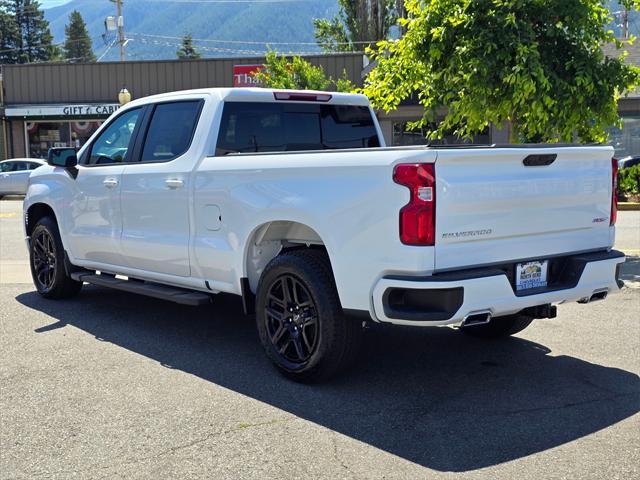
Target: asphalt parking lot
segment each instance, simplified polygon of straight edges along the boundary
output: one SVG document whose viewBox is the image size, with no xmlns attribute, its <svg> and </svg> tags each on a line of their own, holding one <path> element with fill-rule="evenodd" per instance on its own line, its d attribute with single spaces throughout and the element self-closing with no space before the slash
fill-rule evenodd
<svg viewBox="0 0 640 480">
<path fill-rule="evenodd" d="M 358 478 L 629 479 L 640 477 L 640 212 L 619 212 L 617 246 L 630 256 L 623 275 L 629 286 L 622 293 L 591 305 L 561 305 L 558 319 L 540 320 L 514 338 L 498 342 L 468 338 L 451 329 L 374 328 L 367 332 L 363 353 L 352 371 L 329 384 L 310 386 L 294 384 L 276 375 L 261 351 L 252 319 L 242 317 L 239 299 L 223 295 L 212 307 L 188 308 L 153 299 L 87 286 L 75 300 L 52 302 L 40 298 L 31 286 L 21 226 L 21 201 L 3 200 L 0 204 L 0 478 L 127 478 Z"/>
</svg>

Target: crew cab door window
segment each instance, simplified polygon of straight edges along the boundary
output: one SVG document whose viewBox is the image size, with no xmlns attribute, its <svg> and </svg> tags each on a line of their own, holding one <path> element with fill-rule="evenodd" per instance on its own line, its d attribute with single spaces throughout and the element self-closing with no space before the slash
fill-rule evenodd
<svg viewBox="0 0 640 480">
<path fill-rule="evenodd" d="M 272 152 L 377 147 L 381 145 L 370 110 L 365 106 L 335 105 L 323 105 L 308 103 L 225 102 L 215 155 L 223 155 L 231 153 Z"/>
<path fill-rule="evenodd" d="M 95 165 L 116 164 L 128 161 L 127 155 L 132 147 L 132 140 L 133 134 L 142 117 L 142 108 L 135 108 L 122 114 L 113 121 L 99 136 L 93 143 L 88 161 L 88 165 Z"/>
<path fill-rule="evenodd" d="M 182 101 L 160 104 L 156 105 L 147 131 L 141 161 L 146 162 L 161 162 L 173 160 L 186 152 L 190 146 L 198 119 L 202 104 L 200 100 Z"/>
</svg>

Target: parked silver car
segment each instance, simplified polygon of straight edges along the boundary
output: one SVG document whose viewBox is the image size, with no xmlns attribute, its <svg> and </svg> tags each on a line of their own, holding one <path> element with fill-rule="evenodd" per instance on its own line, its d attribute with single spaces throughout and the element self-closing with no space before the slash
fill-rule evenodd
<svg viewBox="0 0 640 480">
<path fill-rule="evenodd" d="M 45 164 L 45 160 L 28 158 L 16 158 L 0 162 L 0 198 L 7 195 L 25 195 L 27 188 L 29 175 L 31 174 L 31 171 Z"/>
</svg>

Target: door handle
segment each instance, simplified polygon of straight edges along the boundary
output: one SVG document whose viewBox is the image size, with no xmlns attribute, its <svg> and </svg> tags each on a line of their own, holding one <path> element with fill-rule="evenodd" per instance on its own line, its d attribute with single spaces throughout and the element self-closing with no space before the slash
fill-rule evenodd
<svg viewBox="0 0 640 480">
<path fill-rule="evenodd" d="M 165 182 L 166 186 L 171 189 L 175 189 L 183 187 L 184 183 L 184 181 L 180 179 L 166 179 Z"/>
<path fill-rule="evenodd" d="M 103 185 L 107 188 L 113 188 L 117 186 L 118 184 L 118 180 L 113 178 L 108 178 L 103 181 Z"/>
</svg>

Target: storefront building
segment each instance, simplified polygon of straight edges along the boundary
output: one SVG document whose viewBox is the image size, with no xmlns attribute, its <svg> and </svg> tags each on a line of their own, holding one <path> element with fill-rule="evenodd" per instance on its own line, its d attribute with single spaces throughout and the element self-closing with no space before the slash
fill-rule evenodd
<svg viewBox="0 0 640 480">
<path fill-rule="evenodd" d="M 610 134 L 610 142 L 614 147 L 616 151 L 616 157 L 621 158 L 628 156 L 640 156 L 640 91 L 631 94 L 628 98 L 621 99 L 618 103 L 622 126 L 612 128 Z"/>
<path fill-rule="evenodd" d="M 4 111 L 5 118 L 11 127 L 9 134 L 11 145 L 16 157 L 45 158 L 49 148 L 56 147 L 81 147 L 97 129 L 105 119 L 119 108 L 119 104 L 94 104 L 44 105 L 19 105 L 7 106 Z"/>
<path fill-rule="evenodd" d="M 251 72 L 261 66 L 265 58 L 225 58 L 215 59 L 122 62 L 105 62 L 86 64 L 39 64 L 2 66 L 0 77 L 0 159 L 22 157 L 44 158 L 49 148 L 61 146 L 81 147 L 105 119 L 119 108 L 118 95 L 123 86 L 136 98 L 159 93 L 196 88 L 246 86 L 252 85 Z M 426 143 L 424 132 L 410 127 L 410 123 L 422 117 L 422 108 L 414 101 L 408 100 L 391 113 L 378 115 L 387 145 L 413 145 Z M 620 100 L 619 107 L 623 127 L 612 129 L 612 143 L 615 147 L 617 156 L 640 155 L 640 90 Z M 327 75 L 337 78 L 345 73 L 354 84 L 360 85 L 371 67 L 364 55 L 352 53 L 306 56 L 311 63 L 322 67 Z M 472 139 L 473 144 L 508 143 L 508 126 L 493 126 Z M 626 61 L 640 65 L 640 44 L 630 48 Z M 460 138 L 448 137 L 439 142 L 446 144 L 460 143 Z"/>
<path fill-rule="evenodd" d="M 618 102 L 618 110 L 620 115 L 622 127 L 611 127 L 610 134 L 610 143 L 614 146 L 616 158 L 622 158 L 628 156 L 640 156 L 640 88 L 622 97 Z M 640 66 L 640 44 L 636 41 L 633 45 L 625 47 L 627 54 L 624 61 L 635 66 Z M 604 49 L 605 54 L 612 57 L 620 55 L 612 46 Z"/>
<path fill-rule="evenodd" d="M 8 65 L 2 66 L 2 90 L 4 94 L 4 109 L 0 111 L 7 147 L 0 158 L 30 157 L 43 158 L 50 147 L 63 146 L 80 147 L 109 115 L 119 108 L 118 94 L 124 86 L 134 98 L 173 91 L 198 88 L 221 87 L 231 87 L 247 80 L 247 72 L 263 63 L 265 58 L 225 58 L 219 59 L 114 62 L 104 62 L 84 64 L 50 64 Z M 310 62 L 323 68 L 328 75 L 339 78 L 345 70 L 351 81 L 360 84 L 363 65 L 363 56 L 358 54 L 312 55 L 307 58 Z"/>
</svg>

